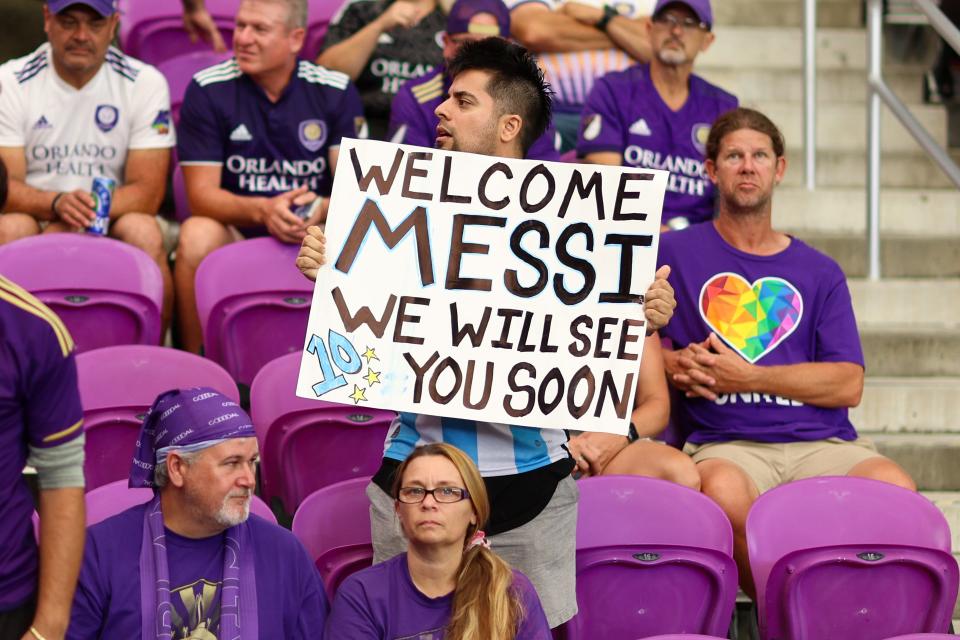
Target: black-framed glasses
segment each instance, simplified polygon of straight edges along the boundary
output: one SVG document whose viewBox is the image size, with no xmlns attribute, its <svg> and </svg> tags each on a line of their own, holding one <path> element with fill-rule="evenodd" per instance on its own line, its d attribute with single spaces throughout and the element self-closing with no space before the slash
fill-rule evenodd
<svg viewBox="0 0 960 640">
<path fill-rule="evenodd" d="M 449 486 L 437 487 L 433 489 L 429 489 L 414 486 L 412 487 L 401 487 L 398 493 L 398 501 L 409 504 L 417 504 L 423 502 L 427 494 L 432 495 L 435 501 L 439 503 L 454 503 L 470 498 L 469 492 L 464 488 Z"/>
<path fill-rule="evenodd" d="M 666 27 L 672 30 L 679 26 L 685 31 L 701 30 L 705 31 L 709 31 L 709 25 L 692 17 L 681 18 L 671 13 L 662 13 L 652 18 L 653 22 Z"/>
</svg>

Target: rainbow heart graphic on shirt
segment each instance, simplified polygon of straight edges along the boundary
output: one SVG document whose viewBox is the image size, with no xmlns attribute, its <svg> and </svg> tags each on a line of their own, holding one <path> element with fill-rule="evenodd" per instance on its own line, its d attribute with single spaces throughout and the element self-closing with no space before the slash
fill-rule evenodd
<svg viewBox="0 0 960 640">
<path fill-rule="evenodd" d="M 799 292 L 789 281 L 776 277 L 762 277 L 750 284 L 740 275 L 733 273 L 720 273 L 710 278 L 703 286 L 700 296 L 700 311 L 704 320 L 713 331 L 750 363 L 754 363 L 782 343 L 798 327 L 803 311 L 803 301 Z"/>
</svg>

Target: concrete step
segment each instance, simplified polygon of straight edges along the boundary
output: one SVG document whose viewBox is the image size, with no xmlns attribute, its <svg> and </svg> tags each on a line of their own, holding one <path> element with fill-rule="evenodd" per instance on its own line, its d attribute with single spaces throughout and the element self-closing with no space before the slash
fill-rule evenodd
<svg viewBox="0 0 960 640">
<path fill-rule="evenodd" d="M 934 503 L 944 515 L 950 526 L 952 535 L 952 548 L 956 557 L 960 551 L 960 491 L 923 491 L 922 494 Z"/>
<path fill-rule="evenodd" d="M 942 433 L 960 434 L 960 378 L 876 377 L 868 374 L 861 404 L 850 411 L 850 419 L 859 430 L 866 433 Z"/>
<path fill-rule="evenodd" d="M 956 464 L 960 457 L 960 434 L 901 434 L 869 433 L 860 431 L 861 434 L 872 439 L 879 452 L 895 461 L 909 473 L 921 491 L 960 491 L 960 464 Z"/>
<path fill-rule="evenodd" d="M 743 102 L 756 102 L 775 97 L 779 101 L 800 103 L 803 99 L 803 77 L 801 68 L 790 69 L 718 68 L 708 67 L 701 70 L 698 62 L 696 72 L 709 81 L 735 95 Z M 860 69 L 818 70 L 816 88 L 819 103 L 850 103 L 865 104 L 867 96 L 865 71 Z M 922 69 L 910 67 L 885 71 L 885 78 L 891 89 L 908 105 L 922 104 Z"/>
<path fill-rule="evenodd" d="M 714 3 L 715 22 L 720 25 L 776 27 L 798 27 L 803 25 L 803 2 L 796 0 L 767 0 L 760 5 L 754 0 L 722 0 Z M 820 27 L 858 27 L 862 25 L 862 12 L 859 4 L 850 0 L 820 0 L 817 4 L 817 22 Z"/>
<path fill-rule="evenodd" d="M 780 186 L 776 192 L 774 202 L 774 226 L 798 234 L 853 234 L 862 237 L 866 229 L 866 192 L 864 188 L 821 188 L 811 191 L 801 188 Z M 960 235 L 960 190 L 951 189 L 883 189 L 880 198 L 880 221 L 882 235 L 955 236 Z M 802 171 L 802 167 L 794 165 L 787 171 Z"/>
<path fill-rule="evenodd" d="M 883 277 L 902 278 L 927 278 L 960 277 L 960 235 L 939 236 L 931 234 L 927 235 L 885 235 L 881 237 L 881 272 Z M 861 278 L 868 274 L 868 256 L 867 241 L 863 234 L 818 234 L 795 232 L 796 236 L 835 259 L 848 277 Z"/>
<path fill-rule="evenodd" d="M 882 328 L 860 326 L 860 336 L 867 369 L 872 375 L 885 376 L 960 376 L 960 329 L 920 328 L 910 326 Z M 957 299 L 947 305 L 953 308 L 955 314 L 958 310 Z"/>
<path fill-rule="evenodd" d="M 855 311 L 860 329 L 892 330 L 903 329 L 917 332 L 930 331 L 960 330 L 960 279 L 926 279 L 920 280 L 898 279 L 885 279 L 878 281 L 850 279 L 849 284 Z"/>
<path fill-rule="evenodd" d="M 822 103 L 817 111 L 817 150 L 822 151 L 858 151 L 864 154 L 867 148 L 866 106 L 846 103 Z M 803 108 L 800 102 L 774 102 L 767 100 L 752 102 L 744 100 L 742 104 L 759 110 L 768 116 L 781 130 L 789 148 L 803 148 Z M 881 119 L 881 149 L 885 152 L 922 152 L 918 144 L 889 110 L 883 108 Z M 946 147 L 948 138 L 947 129 L 947 114 L 943 107 L 928 105 L 913 105 L 911 112 L 941 146 Z"/>
<path fill-rule="evenodd" d="M 890 151 L 883 153 L 881 164 L 881 185 L 885 188 L 910 189 L 956 189 L 954 185 L 933 161 L 924 152 L 919 151 Z M 818 187 L 835 188 L 864 187 L 866 183 L 866 155 L 864 151 L 832 150 L 820 150 L 817 154 L 817 182 Z M 787 149 L 788 169 L 782 186 L 798 186 L 803 183 L 804 175 L 803 155 L 800 146 L 800 139 L 787 139 L 787 144 L 796 147 Z M 864 126 L 861 119 L 850 124 L 858 128 Z M 956 162 L 960 156 L 953 150 L 952 154 Z"/>
</svg>

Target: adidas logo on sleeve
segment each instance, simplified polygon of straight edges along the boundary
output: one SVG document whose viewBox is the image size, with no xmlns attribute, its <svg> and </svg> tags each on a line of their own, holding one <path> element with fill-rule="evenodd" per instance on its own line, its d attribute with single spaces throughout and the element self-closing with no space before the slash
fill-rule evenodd
<svg viewBox="0 0 960 640">
<path fill-rule="evenodd" d="M 229 137 L 230 140 L 236 142 L 241 142 L 252 141 L 253 137 L 245 125 L 246 124 L 240 123 L 231 133 Z"/>
</svg>

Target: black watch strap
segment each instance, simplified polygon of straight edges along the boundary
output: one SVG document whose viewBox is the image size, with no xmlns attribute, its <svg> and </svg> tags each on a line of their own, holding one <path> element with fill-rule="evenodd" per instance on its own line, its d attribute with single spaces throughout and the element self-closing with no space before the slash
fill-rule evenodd
<svg viewBox="0 0 960 640">
<path fill-rule="evenodd" d="M 617 10 L 611 5 L 604 5 L 603 12 L 603 16 L 595 23 L 595 27 L 601 31 L 606 32 L 609 23 L 611 19 L 619 14 Z"/>
</svg>

